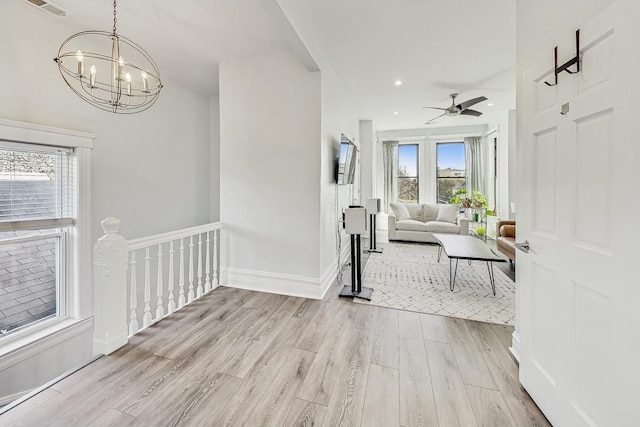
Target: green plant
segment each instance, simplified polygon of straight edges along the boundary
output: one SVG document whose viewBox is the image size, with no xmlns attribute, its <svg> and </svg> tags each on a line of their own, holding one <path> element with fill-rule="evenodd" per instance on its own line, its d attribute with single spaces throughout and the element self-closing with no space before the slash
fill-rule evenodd
<svg viewBox="0 0 640 427">
<path fill-rule="evenodd" d="M 468 202 L 467 193 L 466 189 L 462 188 L 453 193 L 452 196 L 453 197 L 449 200 L 449 204 L 452 204 L 463 205 L 464 207 L 469 207 L 468 203 L 466 206 L 464 205 Z"/>
<path fill-rule="evenodd" d="M 487 216 L 496 216 L 495 211 L 491 210 L 487 210 L 486 213 Z"/>
<path fill-rule="evenodd" d="M 472 193 L 471 202 L 471 206 L 475 208 L 487 208 L 488 206 L 488 200 L 486 196 L 482 195 L 479 191 L 475 190 Z"/>
</svg>

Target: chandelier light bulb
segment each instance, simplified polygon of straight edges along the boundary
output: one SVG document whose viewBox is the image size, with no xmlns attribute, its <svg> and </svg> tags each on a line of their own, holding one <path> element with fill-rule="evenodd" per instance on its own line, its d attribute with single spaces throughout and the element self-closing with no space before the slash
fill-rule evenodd
<svg viewBox="0 0 640 427">
<path fill-rule="evenodd" d="M 126 73 L 125 78 L 127 82 L 127 93 L 130 97 L 131 93 L 131 77 L 130 73 Z"/>
<path fill-rule="evenodd" d="M 83 65 L 83 54 L 81 50 L 77 50 L 76 54 L 77 64 L 77 74 L 80 76 L 82 76 L 84 72 Z"/>
<path fill-rule="evenodd" d="M 97 70 L 95 64 L 90 67 L 90 87 L 93 88 L 95 87 L 95 83 Z"/>
<path fill-rule="evenodd" d="M 143 92 L 146 93 L 148 92 L 148 83 L 147 76 L 146 72 L 142 71 L 141 74 L 143 85 Z"/>
</svg>

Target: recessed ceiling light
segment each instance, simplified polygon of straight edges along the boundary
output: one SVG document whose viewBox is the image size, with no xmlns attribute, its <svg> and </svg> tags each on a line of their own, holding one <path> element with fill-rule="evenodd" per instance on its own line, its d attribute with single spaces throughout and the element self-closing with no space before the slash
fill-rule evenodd
<svg viewBox="0 0 640 427">
<path fill-rule="evenodd" d="M 394 115 L 398 115 L 399 113 L 400 112 L 396 111 L 395 110 Z"/>
<path fill-rule="evenodd" d="M 488 103 L 487 106 L 489 107 L 494 106 L 494 103 Z"/>
<path fill-rule="evenodd" d="M 398 86 L 402 85 L 402 81 L 398 80 L 396 80 L 394 84 L 397 86 Z"/>
</svg>

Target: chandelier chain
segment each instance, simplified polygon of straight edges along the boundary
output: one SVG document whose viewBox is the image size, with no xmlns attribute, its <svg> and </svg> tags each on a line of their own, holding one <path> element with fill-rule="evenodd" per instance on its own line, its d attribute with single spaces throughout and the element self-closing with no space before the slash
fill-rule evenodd
<svg viewBox="0 0 640 427">
<path fill-rule="evenodd" d="M 114 9 L 113 14 L 113 33 L 115 36 L 116 32 L 117 15 L 116 4 L 116 0 L 114 0 L 113 5 Z"/>
</svg>

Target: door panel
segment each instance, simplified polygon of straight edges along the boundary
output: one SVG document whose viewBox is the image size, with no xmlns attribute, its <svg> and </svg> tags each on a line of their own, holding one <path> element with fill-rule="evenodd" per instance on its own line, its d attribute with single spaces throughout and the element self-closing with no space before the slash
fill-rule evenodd
<svg viewBox="0 0 640 427">
<path fill-rule="evenodd" d="M 616 148 L 621 142 L 615 135 L 617 115 L 613 95 L 615 87 L 615 33 L 612 10 L 608 9 L 581 28 L 582 48 L 582 72 L 575 74 L 561 73 L 558 86 L 550 87 L 543 83 L 553 78 L 548 63 L 524 73 L 522 85 L 526 102 L 522 115 L 524 133 L 521 184 L 523 211 L 518 211 L 518 241 L 530 240 L 530 253 L 517 252 L 517 272 L 520 336 L 520 380 L 552 423 L 559 426 L 609 426 L 611 404 L 608 380 L 613 359 L 610 338 L 614 289 L 610 277 L 615 268 L 616 240 L 612 228 L 626 225 L 614 223 L 613 198 L 616 167 L 613 162 Z M 560 52 L 571 52 L 570 45 L 561 47 Z M 567 61 L 566 55 L 559 62 Z"/>
<path fill-rule="evenodd" d="M 613 109 L 608 109 L 583 118 L 575 119 L 576 129 L 576 158 L 575 195 L 576 199 L 575 210 L 576 219 L 575 224 L 575 243 L 585 248 L 610 253 L 611 245 L 609 228 L 611 224 L 611 212 L 612 176 L 611 153 L 613 134 Z"/>
<path fill-rule="evenodd" d="M 555 237 L 556 227 L 556 200 L 557 196 L 556 191 L 556 170 L 557 164 L 556 160 L 557 144 L 557 128 L 554 127 L 549 129 L 545 129 L 535 134 L 533 138 L 533 158 L 534 164 L 533 187 L 533 206 L 534 210 L 532 219 L 533 223 L 532 230 L 550 237 Z"/>
<path fill-rule="evenodd" d="M 582 418 L 586 425 L 605 425 L 607 400 L 604 394 L 607 389 L 607 379 L 609 375 L 608 364 L 610 360 L 601 349 L 610 348 L 609 335 L 610 298 L 592 290 L 589 286 L 574 282 L 572 282 L 574 313 L 572 334 L 575 338 L 575 348 L 572 363 L 575 369 L 573 381 L 573 388 L 575 392 L 571 403 L 578 415 Z"/>
</svg>

